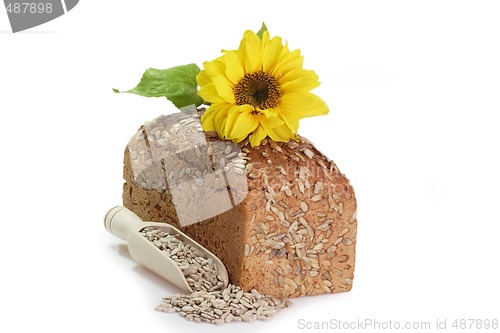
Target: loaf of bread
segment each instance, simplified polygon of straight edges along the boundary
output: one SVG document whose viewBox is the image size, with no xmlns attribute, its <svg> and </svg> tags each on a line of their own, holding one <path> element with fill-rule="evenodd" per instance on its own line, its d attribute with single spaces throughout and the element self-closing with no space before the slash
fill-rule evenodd
<svg viewBox="0 0 500 333">
<path fill-rule="evenodd" d="M 130 141 L 125 151 L 124 170 L 123 204 L 144 220 L 166 222 L 178 227 L 218 256 L 227 267 L 231 282 L 248 291 L 255 287 L 259 292 L 280 297 L 291 297 L 350 291 L 353 281 L 357 225 L 355 195 L 348 179 L 340 172 L 335 163 L 327 158 L 302 136 L 299 142 L 278 143 L 266 138 L 259 147 L 252 148 L 245 140 L 232 149 L 230 145 L 217 145 L 225 142 L 211 134 L 201 131 L 198 114 L 179 113 L 161 117 L 142 126 Z M 213 157 L 209 166 L 194 161 L 206 152 Z M 210 169 L 221 173 L 213 178 L 198 179 Z M 228 206 L 221 195 L 230 191 L 233 206 Z M 236 177 L 228 183 L 232 172 L 236 175 L 243 175 L 243 182 Z M 199 133 L 186 139 L 186 133 L 192 130 Z M 191 216 L 192 221 L 181 215 L 181 211 Z M 231 162 L 235 168 L 229 168 L 225 164 Z M 176 160 L 184 161 L 178 166 Z M 187 199 L 178 199 L 180 194 Z"/>
</svg>

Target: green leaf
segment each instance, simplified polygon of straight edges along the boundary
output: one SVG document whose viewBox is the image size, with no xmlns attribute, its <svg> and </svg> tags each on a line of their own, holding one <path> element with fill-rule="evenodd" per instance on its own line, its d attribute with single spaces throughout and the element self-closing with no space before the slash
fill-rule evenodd
<svg viewBox="0 0 500 333">
<path fill-rule="evenodd" d="M 202 104 L 203 100 L 197 93 L 197 85 L 196 77 L 200 70 L 196 64 L 187 64 L 189 65 L 179 66 L 162 70 L 150 68 L 145 71 L 139 84 L 134 88 L 122 93 L 132 93 L 147 97 L 165 97 L 173 103 L 177 108 L 181 108 L 190 105 L 194 104 L 198 106 Z M 112 89 L 116 92 L 120 91 Z"/>
<path fill-rule="evenodd" d="M 263 22 L 261 27 L 259 31 L 257 32 L 257 36 L 262 40 L 264 32 L 267 31 L 267 27 L 264 22 Z"/>
</svg>

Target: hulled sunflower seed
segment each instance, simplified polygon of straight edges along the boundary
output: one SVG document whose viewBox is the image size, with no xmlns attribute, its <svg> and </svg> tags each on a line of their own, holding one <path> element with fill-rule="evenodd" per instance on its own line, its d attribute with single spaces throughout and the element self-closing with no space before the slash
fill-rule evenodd
<svg viewBox="0 0 500 333">
<path fill-rule="evenodd" d="M 201 156 L 202 155 L 200 150 L 198 146 L 196 145 L 194 145 L 194 149 L 196 154 L 199 159 Z"/>
<path fill-rule="evenodd" d="M 346 255 L 342 255 L 337 257 L 337 261 L 343 263 L 341 262 L 346 262 L 348 260 L 348 256 Z"/>
<path fill-rule="evenodd" d="M 349 223 L 352 223 L 356 220 L 357 216 L 357 210 L 355 210 L 349 221 Z"/>
<path fill-rule="evenodd" d="M 307 149 L 304 149 L 303 153 L 310 159 L 312 159 L 314 157 L 314 153 L 309 149 L 305 148 Z"/>
<path fill-rule="evenodd" d="M 346 229 L 343 229 L 339 235 L 339 236 L 343 236 L 347 234 L 349 232 L 349 228 L 344 228 Z"/>
<path fill-rule="evenodd" d="M 347 246 L 352 244 L 353 243 L 351 239 L 347 238 L 343 238 L 343 241 L 342 241 L 344 245 L 348 245 Z"/>
<path fill-rule="evenodd" d="M 276 169 L 281 173 L 286 176 L 287 175 L 287 171 L 281 166 L 277 166 Z"/>
<path fill-rule="evenodd" d="M 315 202 L 320 200 L 322 199 L 322 195 L 321 194 L 318 194 L 314 195 L 312 198 L 311 196 L 311 201 Z"/>
<path fill-rule="evenodd" d="M 314 192 L 315 194 L 319 194 L 321 192 L 323 184 L 322 186 L 322 182 L 318 181 L 318 183 L 317 181 L 314 187 Z"/>
</svg>

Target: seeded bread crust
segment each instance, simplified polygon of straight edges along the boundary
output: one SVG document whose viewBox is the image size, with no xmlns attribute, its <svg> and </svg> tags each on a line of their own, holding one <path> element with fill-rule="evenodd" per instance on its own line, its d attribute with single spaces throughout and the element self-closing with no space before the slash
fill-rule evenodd
<svg viewBox="0 0 500 333">
<path fill-rule="evenodd" d="M 354 273 L 357 224 L 356 213 L 356 201 L 353 189 L 348 180 L 339 170 L 336 165 L 322 154 L 304 138 L 300 138 L 300 142 L 278 143 L 265 139 L 260 146 L 253 148 L 246 142 L 240 144 L 246 163 L 245 168 L 248 184 L 248 193 L 242 202 L 234 208 L 215 217 L 180 229 L 218 256 L 227 267 L 231 283 L 241 286 L 243 290 L 248 291 L 254 288 L 264 294 L 289 298 L 307 295 L 346 292 L 352 288 Z M 129 144 L 124 157 L 124 169 L 123 204 L 144 220 L 169 223 L 180 228 L 179 221 L 169 191 L 160 189 L 148 189 L 134 181 Z M 221 139 L 208 136 L 207 139 L 213 142 Z"/>
</svg>

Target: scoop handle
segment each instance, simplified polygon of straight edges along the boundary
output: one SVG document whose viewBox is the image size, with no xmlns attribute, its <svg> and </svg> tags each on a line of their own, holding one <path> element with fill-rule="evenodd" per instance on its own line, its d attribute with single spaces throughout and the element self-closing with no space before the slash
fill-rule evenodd
<svg viewBox="0 0 500 333">
<path fill-rule="evenodd" d="M 128 240 L 129 232 L 135 228 L 141 226 L 145 226 L 144 222 L 134 213 L 126 208 L 121 206 L 117 206 L 110 209 L 105 215 L 104 221 L 105 227 L 110 233 L 123 240 Z"/>
</svg>

